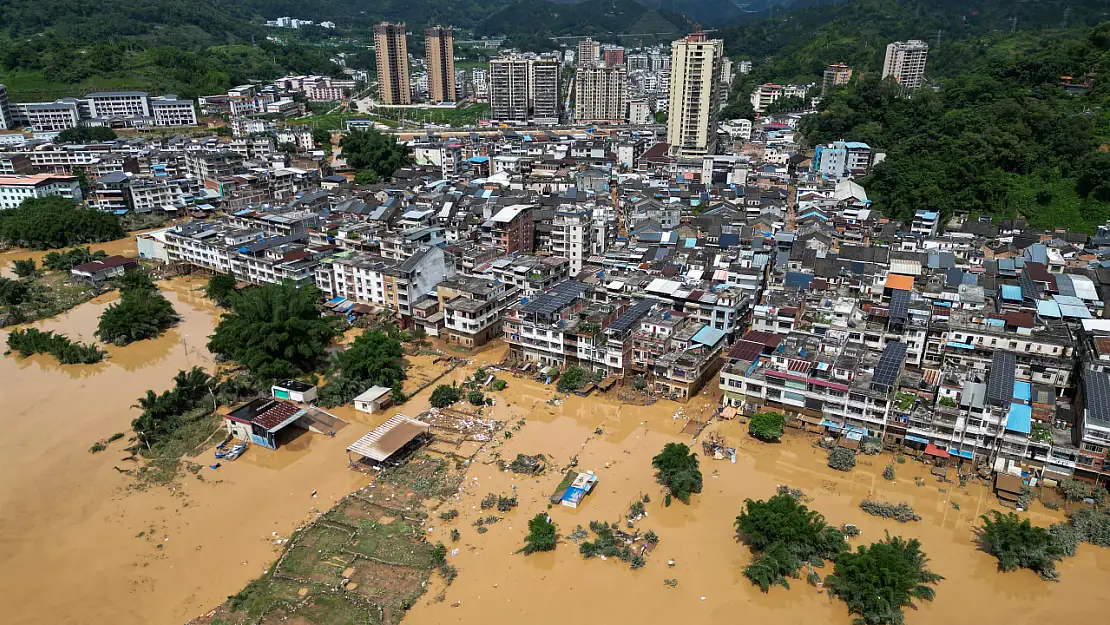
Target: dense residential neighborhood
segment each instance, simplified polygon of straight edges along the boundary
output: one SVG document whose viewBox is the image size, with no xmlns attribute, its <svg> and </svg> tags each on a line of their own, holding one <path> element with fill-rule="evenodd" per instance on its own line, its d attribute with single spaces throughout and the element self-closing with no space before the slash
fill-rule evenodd
<svg viewBox="0 0 1110 625">
<path fill-rule="evenodd" d="M 595 566 L 600 580 L 574 592 L 600 611 L 587 620 L 652 622 L 644 611 L 692 599 L 691 623 L 731 614 L 771 621 L 784 606 L 746 596 L 802 579 L 864 623 L 903 623 L 905 610 L 933 600 L 937 583 L 978 585 L 984 562 L 1058 581 L 1055 564 L 1074 557 L 1073 577 L 1106 568 L 1080 544 L 1110 547 L 1110 220 L 1110 152 L 1103 108 L 1080 99 L 1100 86 L 1098 72 L 1065 77 L 1026 42 L 1004 53 L 1020 60 L 994 69 L 995 40 L 887 31 L 861 55 L 823 30 L 793 32 L 835 6 L 748 8 L 738 29 L 704 28 L 682 13 L 638 6 L 633 31 L 687 23 L 666 33 L 493 35 L 486 29 L 314 10 L 294 3 L 250 21 L 272 49 L 319 46 L 299 62 L 207 77 L 179 96 L 173 82 L 86 84 L 68 96 L 18 82 L 19 102 L 0 84 L 0 325 L 21 443 L 49 417 L 78 414 L 69 430 L 44 435 L 43 449 L 84 473 L 113 510 L 81 498 L 79 520 L 111 524 L 92 536 L 127 556 L 131 594 L 184 579 L 174 615 L 198 623 L 399 623 L 415 608 L 425 620 L 498 623 L 527 616 Z M 1072 63 L 1110 60 L 1109 25 L 1048 51 Z M 239 571 L 207 593 L 191 575 L 234 543 Z M 914 623 L 962 619 L 970 591 L 947 590 L 944 608 L 913 615 Z M 1016 591 L 987 589 L 1015 600 L 1016 623 L 1032 611 L 1031 577 Z M 74 432 L 92 439 L 85 464 L 57 452 Z M 787 606 L 812 622 L 833 622 L 829 602 Z M 123 481 L 154 510 L 115 510 Z M 808 53 L 756 54 L 783 32 Z M 496 21 L 555 10 L 519 5 L 490 13 Z M 606 567 L 655 572 L 609 583 Z M 1010 121 L 1005 128 L 978 129 L 976 114 Z M 724 37 L 747 32 L 743 56 Z M 216 46 L 229 57 L 259 45 Z M 512 532 L 513 549 L 485 536 Z M 628 597 L 595 596 L 619 583 Z M 1052 116 L 1035 91 L 1067 112 Z M 458 587 L 456 563 L 473 568 Z M 978 9 L 959 24 L 978 29 Z"/>
</svg>

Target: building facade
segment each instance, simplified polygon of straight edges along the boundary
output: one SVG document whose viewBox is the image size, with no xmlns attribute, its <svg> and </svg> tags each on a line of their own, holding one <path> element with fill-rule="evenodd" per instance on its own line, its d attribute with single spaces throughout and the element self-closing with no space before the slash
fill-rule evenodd
<svg viewBox="0 0 1110 625">
<path fill-rule="evenodd" d="M 575 120 L 580 123 L 602 122 L 611 123 L 619 123 L 624 122 L 627 104 L 628 78 L 626 69 L 622 66 L 596 65 L 586 65 L 580 64 L 576 70 L 575 93 Z"/>
<path fill-rule="evenodd" d="M 710 40 L 704 32 L 696 32 L 672 43 L 672 54 L 668 112 L 668 129 L 667 136 L 671 156 L 698 156 L 715 153 L 717 122 L 720 102 L 721 66 L 724 45 L 722 40 Z"/>
<path fill-rule="evenodd" d="M 411 92 L 405 24 L 382 23 L 374 26 L 374 32 L 379 88 L 379 102 L 388 105 L 404 105 L 411 104 Z"/>
<path fill-rule="evenodd" d="M 433 102 L 454 102 L 458 99 L 455 76 L 453 52 L 453 32 L 452 28 L 431 27 L 424 30 L 428 79 L 428 97 Z"/>
<path fill-rule="evenodd" d="M 491 108 L 491 119 L 497 122 L 517 124 L 556 124 L 559 120 L 560 101 L 559 80 L 559 62 L 553 58 L 522 56 L 517 55 L 491 60 L 489 76 L 489 93 Z"/>
<path fill-rule="evenodd" d="M 908 89 L 917 89 L 922 86 L 928 53 L 928 44 L 919 40 L 910 40 L 905 42 L 899 41 L 888 44 L 886 50 L 882 76 L 884 78 L 891 77 L 902 86 Z"/>
</svg>

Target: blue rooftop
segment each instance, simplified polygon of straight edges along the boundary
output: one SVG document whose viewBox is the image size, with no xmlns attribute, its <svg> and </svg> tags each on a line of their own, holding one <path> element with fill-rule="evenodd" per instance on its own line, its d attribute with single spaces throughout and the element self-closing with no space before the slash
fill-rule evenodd
<svg viewBox="0 0 1110 625">
<path fill-rule="evenodd" d="M 704 326 L 692 337 L 692 341 L 706 346 L 711 347 L 715 345 L 724 337 L 725 333 L 723 330 L 716 329 L 709 326 Z"/>
<path fill-rule="evenodd" d="M 1031 406 L 1025 404 L 1011 403 L 1005 429 L 1025 434 L 1029 434 L 1031 430 Z"/>
<path fill-rule="evenodd" d="M 1022 301 L 1021 289 L 1020 286 L 1014 285 L 1002 285 L 1002 296 L 1004 300 L 1015 301 Z"/>
<path fill-rule="evenodd" d="M 1031 383 L 1020 381 L 1014 381 L 1014 398 L 1028 403 L 1031 398 Z"/>
</svg>

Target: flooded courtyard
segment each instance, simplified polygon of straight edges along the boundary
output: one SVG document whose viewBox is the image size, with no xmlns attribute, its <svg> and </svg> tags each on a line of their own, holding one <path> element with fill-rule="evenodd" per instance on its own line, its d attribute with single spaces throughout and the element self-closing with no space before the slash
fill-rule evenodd
<svg viewBox="0 0 1110 625">
<path fill-rule="evenodd" d="M 977 550 L 973 541 L 978 515 L 998 505 L 983 485 L 938 484 L 918 462 L 898 464 L 894 483 L 880 477 L 889 456 L 865 457 L 851 474 L 831 471 L 811 435 L 791 434 L 778 446 L 754 442 L 739 422 L 712 423 L 703 435 L 718 432 L 739 448 L 736 464 L 700 456 L 700 443 L 680 433 L 686 419 L 674 418 L 679 404 L 664 401 L 648 406 L 623 405 L 609 397 L 556 397 L 554 387 L 499 372 L 509 385 L 485 414 L 517 428 L 478 452 L 458 496 L 441 505 L 462 513 L 449 523 L 431 515 L 428 538 L 460 549 L 447 559 L 460 573 L 437 602 L 438 591 L 424 594 L 405 618 L 405 623 L 563 623 L 567 621 L 653 623 L 764 619 L 779 623 L 851 623 L 846 608 L 801 580 L 763 595 L 741 574 L 751 555 L 735 538 L 733 523 L 746 498 L 768 498 L 781 483 L 802 489 L 831 524 L 854 523 L 864 531 L 852 544 L 867 544 L 889 533 L 920 539 L 934 571 L 947 578 L 937 586 L 937 599 L 906 612 L 907 623 L 1070 623 L 1103 616 L 1109 595 L 1110 552 L 1087 545 L 1060 564 L 1061 583 L 1043 582 L 1027 570 L 1001 575 L 993 558 Z M 254 447 L 239 460 L 212 471 L 210 449 L 199 455 L 201 480 L 186 472 L 175 487 L 138 490 L 133 479 L 120 473 L 126 438 L 93 455 L 91 444 L 128 429 L 137 412 L 131 406 L 147 389 L 166 390 L 179 369 L 215 366 L 204 346 L 219 314 L 199 293 L 200 282 L 183 280 L 162 284 L 184 321 L 160 338 L 119 348 L 108 346 L 109 359 L 94 366 L 60 366 L 48 356 L 0 358 L 4 435 L 0 442 L 0 583 L 6 603 L 4 623 L 181 623 L 208 611 L 271 567 L 292 531 L 372 479 L 348 468 L 344 448 L 397 411 L 414 417 L 429 408 L 430 386 L 398 408 L 370 416 L 347 407 L 332 412 L 351 422 L 333 437 L 305 433 L 276 452 Z M 593 520 L 614 522 L 644 493 L 651 497 L 639 529 L 656 531 L 661 542 L 638 571 L 618 561 L 584 560 L 567 534 Z M 576 456 L 578 471 L 595 470 L 600 483 L 577 510 L 559 506 L 549 510 L 563 537 L 555 552 L 520 556 L 528 518 L 548 510 L 547 500 Z M 676 502 L 667 508 L 651 467 L 651 457 L 672 440 L 685 442 L 698 451 L 706 486 L 689 506 Z M 111 293 L 38 325 L 88 342 Z M 924 520 L 903 525 L 864 514 L 857 506 L 863 497 L 910 503 Z M 472 524 L 483 514 L 478 502 L 489 493 L 515 494 L 521 504 L 481 535 Z M 537 477 L 524 477 L 498 468 L 517 454 L 544 454 L 553 466 Z M 505 347 L 495 344 L 440 380 L 461 381 L 481 365 L 501 361 Z M 446 369 L 431 356 L 408 357 L 410 385 L 439 375 Z M 710 415 L 718 400 L 711 391 L 681 407 L 689 416 Z M 1045 526 L 1061 516 L 1034 504 L 1033 522 Z M 459 543 L 449 542 L 452 528 L 461 532 Z"/>
</svg>

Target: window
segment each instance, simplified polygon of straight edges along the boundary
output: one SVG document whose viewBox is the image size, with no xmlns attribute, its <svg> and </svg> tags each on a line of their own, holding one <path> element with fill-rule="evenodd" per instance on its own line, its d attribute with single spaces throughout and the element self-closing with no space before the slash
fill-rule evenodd
<svg viewBox="0 0 1110 625">
<path fill-rule="evenodd" d="M 1082 449 L 1088 452 L 1097 454 L 1101 454 L 1105 452 L 1105 448 L 1102 446 L 1090 443 L 1082 443 Z"/>
</svg>

